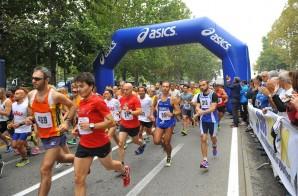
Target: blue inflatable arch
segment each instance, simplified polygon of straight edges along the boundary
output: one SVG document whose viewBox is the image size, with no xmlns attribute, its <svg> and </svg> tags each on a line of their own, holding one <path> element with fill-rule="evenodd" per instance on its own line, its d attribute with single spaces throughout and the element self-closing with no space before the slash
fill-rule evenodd
<svg viewBox="0 0 298 196">
<path fill-rule="evenodd" d="M 243 80 L 250 80 L 250 65 L 247 45 L 236 38 L 223 29 L 207 17 L 203 17 L 201 18 L 189 19 L 151 25 L 117 30 L 113 35 L 111 44 L 108 51 L 99 53 L 94 62 L 94 68 L 97 90 L 101 94 L 107 85 L 114 85 L 114 69 L 118 63 L 128 50 L 174 45 L 192 43 L 200 43 L 222 60 L 223 71 L 224 75 L 228 75 L 232 77 L 238 76 Z"/>
</svg>

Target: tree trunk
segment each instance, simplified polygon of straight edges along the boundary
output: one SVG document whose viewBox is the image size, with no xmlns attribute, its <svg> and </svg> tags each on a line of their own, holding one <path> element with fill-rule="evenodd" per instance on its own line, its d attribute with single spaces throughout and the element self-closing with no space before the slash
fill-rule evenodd
<svg viewBox="0 0 298 196">
<path fill-rule="evenodd" d="M 56 84 L 56 63 L 57 65 L 56 55 L 55 53 L 57 49 L 56 43 L 54 42 L 52 42 L 50 46 L 49 62 L 51 74 L 52 75 L 50 81 L 51 84 L 55 86 Z"/>
</svg>

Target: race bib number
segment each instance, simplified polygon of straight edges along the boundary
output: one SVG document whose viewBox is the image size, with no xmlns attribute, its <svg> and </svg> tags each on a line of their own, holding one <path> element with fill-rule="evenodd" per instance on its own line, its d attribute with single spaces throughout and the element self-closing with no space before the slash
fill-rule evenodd
<svg viewBox="0 0 298 196">
<path fill-rule="evenodd" d="M 188 103 L 184 103 L 184 109 L 190 110 L 191 109 L 191 105 Z"/>
<path fill-rule="evenodd" d="M 119 121 L 120 120 L 119 113 L 117 112 L 113 112 L 113 117 L 115 121 Z"/>
<path fill-rule="evenodd" d="M 167 110 L 165 111 L 159 111 L 159 118 L 164 121 L 165 120 L 169 120 L 172 118 L 169 116 L 167 116 L 167 113 L 170 111 Z"/>
<path fill-rule="evenodd" d="M 208 109 L 209 108 L 209 104 L 207 99 L 202 99 L 201 102 L 201 108 L 204 109 Z"/>
<path fill-rule="evenodd" d="M 222 98 L 218 98 L 218 104 L 221 104 L 223 102 Z"/>
<path fill-rule="evenodd" d="M 133 116 L 130 112 L 124 111 L 122 109 L 121 115 L 124 120 L 133 120 Z"/>
<path fill-rule="evenodd" d="M 51 113 L 49 112 L 45 113 L 41 113 L 35 112 L 35 119 L 37 124 L 39 128 L 51 128 L 53 127 Z"/>
<path fill-rule="evenodd" d="M 256 99 L 255 104 L 258 108 L 261 107 L 261 101 L 259 100 L 257 100 Z"/>
<path fill-rule="evenodd" d="M 92 132 L 90 129 L 88 129 L 84 130 L 79 127 L 81 126 L 78 126 L 79 131 L 80 135 L 85 135 L 93 133 Z M 80 125 L 80 123 L 89 123 L 89 118 L 87 117 L 79 117 L 78 120 L 78 125 Z"/>
<path fill-rule="evenodd" d="M 142 112 L 140 115 L 140 116 L 145 117 L 146 117 L 145 112 Z"/>
</svg>

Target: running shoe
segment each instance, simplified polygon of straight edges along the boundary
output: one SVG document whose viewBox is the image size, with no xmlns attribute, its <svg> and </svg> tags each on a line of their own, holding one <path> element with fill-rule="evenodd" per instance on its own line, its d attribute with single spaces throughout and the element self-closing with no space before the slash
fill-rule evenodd
<svg viewBox="0 0 298 196">
<path fill-rule="evenodd" d="M 59 163 L 57 162 L 55 166 L 55 169 L 58 169 L 62 167 L 63 165 L 63 163 Z"/>
<path fill-rule="evenodd" d="M 76 139 L 71 139 L 67 141 L 67 144 L 72 145 L 76 145 L 77 144 Z"/>
<path fill-rule="evenodd" d="M 144 150 L 146 146 L 146 144 L 142 144 L 144 145 L 138 147 L 138 148 L 135 152 L 136 155 L 140 155 L 143 154 Z"/>
<path fill-rule="evenodd" d="M 13 150 L 11 146 L 9 144 L 6 148 L 6 149 L 5 153 L 9 153 L 14 151 Z"/>
<path fill-rule="evenodd" d="M 207 169 L 208 167 L 208 161 L 207 160 L 203 160 L 202 162 L 201 160 L 200 167 L 201 168 Z"/>
<path fill-rule="evenodd" d="M 15 155 L 20 155 L 19 151 L 16 149 L 14 151 Z"/>
<path fill-rule="evenodd" d="M 0 178 L 2 176 L 5 164 L 4 161 L 0 160 Z"/>
<path fill-rule="evenodd" d="M 126 165 L 127 166 L 124 166 L 125 171 L 123 175 L 122 173 L 123 186 L 126 187 L 129 185 L 130 185 L 130 167 Z"/>
<path fill-rule="evenodd" d="M 217 146 L 215 145 L 214 144 L 212 148 L 214 149 L 212 150 L 213 156 L 217 156 L 218 151 L 217 150 Z"/>
<path fill-rule="evenodd" d="M 167 157 L 165 166 L 168 167 L 172 166 L 171 165 L 171 157 Z"/>
<path fill-rule="evenodd" d="M 181 132 L 182 136 L 186 136 L 187 134 L 187 130 L 183 129 L 182 130 Z"/>
<path fill-rule="evenodd" d="M 31 150 L 31 154 L 33 155 L 37 155 L 40 154 L 40 149 L 37 147 L 33 147 Z"/>
<path fill-rule="evenodd" d="M 30 163 L 29 159 L 24 159 L 20 160 L 20 161 L 16 163 L 16 167 L 23 167 L 28 164 Z"/>
<path fill-rule="evenodd" d="M 144 138 L 144 141 L 147 143 L 151 142 L 150 141 L 150 140 L 149 136 L 148 136 Z"/>
</svg>

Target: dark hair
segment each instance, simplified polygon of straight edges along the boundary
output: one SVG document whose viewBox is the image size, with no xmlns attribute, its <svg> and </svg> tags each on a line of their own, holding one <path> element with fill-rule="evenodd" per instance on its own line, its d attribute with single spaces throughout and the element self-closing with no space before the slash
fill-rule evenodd
<svg viewBox="0 0 298 196">
<path fill-rule="evenodd" d="M 74 81 L 77 82 L 85 82 L 87 85 L 95 87 L 95 80 L 93 74 L 89 72 L 83 72 L 81 73 L 77 76 L 75 77 Z"/>
<path fill-rule="evenodd" d="M 242 83 L 246 85 L 247 85 L 247 81 L 246 80 L 242 80 Z"/>
<path fill-rule="evenodd" d="M 189 88 L 189 85 L 185 84 L 183 85 L 183 89 L 184 87 Z"/>
<path fill-rule="evenodd" d="M 17 87 L 13 93 L 14 93 L 18 90 L 22 90 L 26 93 L 24 94 L 28 94 L 28 92 L 29 92 L 27 88 L 23 87 Z"/>
<path fill-rule="evenodd" d="M 40 71 L 44 74 L 44 78 L 51 78 L 51 73 L 48 68 L 41 66 L 37 66 L 39 67 L 35 67 L 33 71 L 33 72 Z"/>
<path fill-rule="evenodd" d="M 147 92 L 147 91 L 146 87 L 143 86 L 139 86 L 138 88 L 138 92 L 142 87 L 144 90 L 146 94 Z"/>
<path fill-rule="evenodd" d="M 292 82 L 292 86 L 295 91 L 298 92 L 298 70 L 293 70 L 295 71 L 290 71 L 289 75 L 290 75 Z"/>
<path fill-rule="evenodd" d="M 238 77 L 234 77 L 234 82 L 236 83 L 240 83 L 240 78 Z"/>
<path fill-rule="evenodd" d="M 259 75 L 257 75 L 255 79 L 256 79 L 260 82 L 262 82 L 263 81 L 261 76 Z"/>
<path fill-rule="evenodd" d="M 112 98 L 114 96 L 113 91 L 112 89 L 106 88 L 105 91 L 107 91 L 111 94 Z"/>
<path fill-rule="evenodd" d="M 209 84 L 209 80 L 205 79 L 201 79 L 199 82 L 203 82 L 204 81 L 208 84 Z"/>
</svg>

